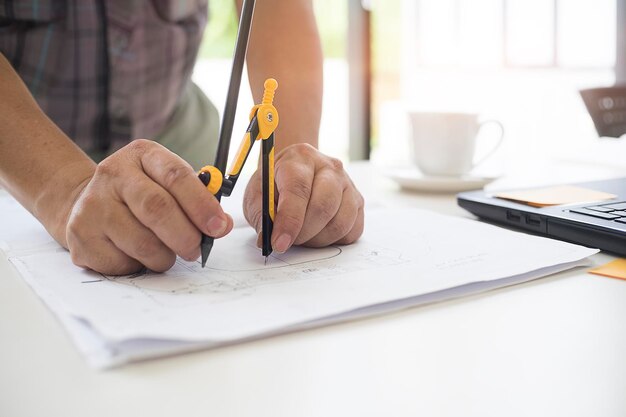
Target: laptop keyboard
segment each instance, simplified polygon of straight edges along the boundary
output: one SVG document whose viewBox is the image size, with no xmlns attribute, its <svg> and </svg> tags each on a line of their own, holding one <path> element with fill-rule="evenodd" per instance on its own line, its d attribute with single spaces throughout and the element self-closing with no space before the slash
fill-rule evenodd
<svg viewBox="0 0 626 417">
<path fill-rule="evenodd" d="M 626 224 L 626 202 L 616 202 L 601 205 L 585 207 L 585 208 L 570 209 L 569 211 L 575 213 L 608 220 Z"/>
</svg>

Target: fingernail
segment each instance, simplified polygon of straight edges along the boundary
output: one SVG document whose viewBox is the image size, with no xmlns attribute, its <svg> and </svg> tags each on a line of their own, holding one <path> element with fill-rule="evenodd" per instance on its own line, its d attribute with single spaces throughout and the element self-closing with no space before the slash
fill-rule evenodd
<svg viewBox="0 0 626 417">
<path fill-rule="evenodd" d="M 291 245 L 292 238 L 288 235 L 287 234 L 283 234 L 277 238 L 274 244 L 274 250 L 279 253 L 284 253 L 288 250 L 290 245 Z"/>
<path fill-rule="evenodd" d="M 222 218 L 218 216 L 214 216 L 209 222 L 208 225 L 208 229 L 209 235 L 213 236 L 217 236 L 223 234 L 223 233 L 227 227 L 227 221 Z"/>
<path fill-rule="evenodd" d="M 256 244 L 257 248 L 261 249 L 262 247 L 262 233 L 260 232 L 259 234 L 258 232 Z"/>
</svg>

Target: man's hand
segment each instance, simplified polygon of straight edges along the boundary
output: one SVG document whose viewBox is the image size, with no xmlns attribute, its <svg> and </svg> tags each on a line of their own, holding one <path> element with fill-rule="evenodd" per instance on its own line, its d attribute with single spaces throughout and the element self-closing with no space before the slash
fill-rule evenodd
<svg viewBox="0 0 626 417">
<path fill-rule="evenodd" d="M 324 155 L 312 146 L 307 144 L 296 144 L 286 148 L 277 155 L 275 165 L 275 178 L 278 198 L 278 202 L 272 239 L 273 249 L 279 253 L 285 253 L 293 244 L 313 247 L 322 247 L 334 244 L 349 244 L 354 242 L 361 236 L 364 226 L 364 200 L 344 170 L 340 161 Z M 261 173 L 260 168 L 252 177 L 246 189 L 244 200 L 244 213 L 248 222 L 260 233 L 262 212 Z"/>
<path fill-rule="evenodd" d="M 318 247 L 333 244 L 347 244 L 356 241 L 363 232 L 363 199 L 338 161 L 323 155 L 315 149 L 318 141 L 322 103 L 323 79 L 323 54 L 315 19 L 313 0 L 266 0 L 257 2 L 247 58 L 248 74 L 253 95 L 256 103 L 261 103 L 264 83 L 267 78 L 275 78 L 281 85 L 273 103 L 280 113 L 280 125 L 275 133 L 278 137 L 275 180 L 279 197 L 271 244 L 276 252 L 285 252 L 292 244 Z M 260 233 L 261 227 L 261 172 L 256 172 L 247 188 L 244 203 L 244 213 L 249 223 Z M 306 132 L 307 137 L 302 138 L 302 132 Z M 237 0 L 240 8 L 242 2 Z"/>
<path fill-rule="evenodd" d="M 136 140 L 107 158 L 98 165 L 93 176 L 83 187 L 67 218 L 65 246 L 70 250 L 72 259 L 76 265 L 113 275 L 120 275 L 135 272 L 144 266 L 155 271 L 166 271 L 174 265 L 177 254 L 188 261 L 196 260 L 200 254 L 201 232 L 217 238 L 224 236 L 233 228 L 232 218 L 223 212 L 221 206 L 203 185 L 190 165 L 176 155 L 155 142 L 144 140 Z"/>
</svg>

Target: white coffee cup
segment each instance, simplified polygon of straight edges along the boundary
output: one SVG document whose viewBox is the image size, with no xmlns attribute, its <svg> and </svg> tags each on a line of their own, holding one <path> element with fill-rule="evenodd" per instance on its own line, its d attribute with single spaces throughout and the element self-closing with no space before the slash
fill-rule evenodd
<svg viewBox="0 0 626 417">
<path fill-rule="evenodd" d="M 439 113 L 413 112 L 409 114 L 412 127 L 412 140 L 415 162 L 423 174 L 431 176 L 452 176 L 459 177 L 465 175 L 492 155 L 502 145 L 504 134 L 504 128 L 501 123 L 495 120 L 480 122 L 477 114 L 465 113 Z M 488 123 L 496 124 L 500 130 L 500 135 L 497 141 L 488 153 L 477 161 L 475 159 L 478 132 Z"/>
</svg>

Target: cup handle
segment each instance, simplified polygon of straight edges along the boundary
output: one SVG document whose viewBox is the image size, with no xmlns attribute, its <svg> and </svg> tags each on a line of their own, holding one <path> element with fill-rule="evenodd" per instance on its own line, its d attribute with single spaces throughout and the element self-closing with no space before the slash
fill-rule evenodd
<svg viewBox="0 0 626 417">
<path fill-rule="evenodd" d="M 501 122 L 494 120 L 487 120 L 480 123 L 479 132 L 487 124 L 491 123 L 497 125 L 500 129 L 500 136 L 498 140 L 492 149 L 478 161 L 473 165 L 474 168 L 482 164 L 496 152 L 501 146 L 503 142 L 505 129 Z"/>
</svg>

